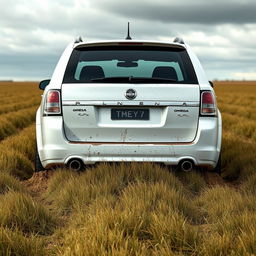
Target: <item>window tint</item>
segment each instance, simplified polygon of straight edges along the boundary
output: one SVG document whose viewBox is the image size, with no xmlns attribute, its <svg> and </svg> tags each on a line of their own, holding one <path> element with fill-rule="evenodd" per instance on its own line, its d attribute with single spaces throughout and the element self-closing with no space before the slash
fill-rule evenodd
<svg viewBox="0 0 256 256">
<path fill-rule="evenodd" d="M 90 47 L 74 49 L 65 72 L 63 83 L 87 83 L 96 82 L 100 83 L 104 82 L 104 78 L 130 77 L 141 78 L 151 78 L 166 79 L 165 83 L 168 83 L 168 79 L 176 83 L 190 83 L 195 84 L 197 81 L 191 62 L 186 51 L 182 49 L 178 49 L 158 47 L 137 47 L 133 46 L 127 47 L 120 46 L 118 47 Z M 118 79 L 114 81 L 118 83 Z"/>
</svg>

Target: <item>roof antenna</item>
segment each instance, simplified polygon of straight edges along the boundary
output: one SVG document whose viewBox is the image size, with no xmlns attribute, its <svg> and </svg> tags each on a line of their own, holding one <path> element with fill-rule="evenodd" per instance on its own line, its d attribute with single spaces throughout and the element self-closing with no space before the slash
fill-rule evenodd
<svg viewBox="0 0 256 256">
<path fill-rule="evenodd" d="M 128 28 L 126 40 L 132 40 L 132 38 L 130 36 L 130 30 L 129 21 L 128 23 Z"/>
</svg>

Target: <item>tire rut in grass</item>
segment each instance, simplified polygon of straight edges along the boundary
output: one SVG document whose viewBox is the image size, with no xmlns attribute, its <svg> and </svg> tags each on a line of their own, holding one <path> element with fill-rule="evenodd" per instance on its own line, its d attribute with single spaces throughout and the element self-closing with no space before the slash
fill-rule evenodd
<svg viewBox="0 0 256 256">
<path fill-rule="evenodd" d="M 46 171 L 35 173 L 33 175 L 30 179 L 23 181 L 24 186 L 28 189 L 33 197 L 36 198 L 40 199 L 45 191 L 47 190 L 48 184 L 48 183 L 50 179 L 54 173 L 55 172 L 51 170 L 47 170 L 49 171 Z"/>
</svg>

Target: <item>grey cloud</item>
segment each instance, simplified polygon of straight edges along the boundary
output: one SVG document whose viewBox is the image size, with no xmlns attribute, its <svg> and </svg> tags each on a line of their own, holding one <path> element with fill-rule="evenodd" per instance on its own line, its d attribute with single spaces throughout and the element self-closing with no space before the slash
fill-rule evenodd
<svg viewBox="0 0 256 256">
<path fill-rule="evenodd" d="M 116 15 L 126 16 L 126 17 L 153 21 L 154 20 L 171 23 L 184 23 L 207 24 L 215 24 L 234 23 L 238 24 L 251 23 L 256 23 L 256 18 L 255 14 L 256 10 L 256 1 L 225 1 L 227 2 L 219 1 L 193 1 L 189 2 L 163 1 L 158 2 L 144 1 L 127 1 L 120 4 L 116 4 L 116 1 L 102 0 L 100 1 L 96 1 L 98 7 L 105 11 L 107 11 Z"/>
<path fill-rule="evenodd" d="M 43 1 L 27 0 L 9 0 L 8 3 L 0 0 L 1 8 L 0 22 L 1 26 L 0 35 L 0 79 L 14 78 L 25 79 L 41 79 L 50 77 L 59 56 L 68 43 L 73 40 L 75 36 L 80 35 L 87 41 L 95 40 L 122 39 L 126 36 L 127 21 L 131 21 L 131 34 L 134 39 L 163 40 L 172 41 L 175 36 L 181 36 L 189 43 L 199 56 L 210 78 L 230 78 L 234 72 L 256 72 L 254 65 L 256 61 L 255 47 L 256 35 L 256 0 L 225 0 L 215 0 L 213 4 L 204 0 L 195 0 L 191 2 L 184 0 L 149 0 L 118 2 L 111 0 L 57 0 L 53 1 L 47 0 Z"/>
<path fill-rule="evenodd" d="M 59 56 L 50 54 L 51 55 L 43 55 L 19 54 L 12 55 L 10 52 L 5 54 L 0 54 L 0 79 L 7 79 L 30 80 L 40 80 L 45 79 L 50 77 L 57 62 Z"/>
</svg>

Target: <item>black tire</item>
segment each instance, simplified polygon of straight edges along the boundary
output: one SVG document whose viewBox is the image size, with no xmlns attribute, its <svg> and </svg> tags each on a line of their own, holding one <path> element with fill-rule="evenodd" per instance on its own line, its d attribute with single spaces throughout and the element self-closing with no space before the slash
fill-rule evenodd
<svg viewBox="0 0 256 256">
<path fill-rule="evenodd" d="M 216 167 L 214 168 L 214 172 L 219 173 L 217 174 L 221 175 L 221 153 L 220 153 L 218 161 Z"/>
<path fill-rule="evenodd" d="M 45 170 L 43 166 L 42 165 L 39 155 L 37 150 L 37 146 L 36 145 L 35 156 L 35 170 L 33 171 L 38 172 L 40 172 Z"/>
</svg>

